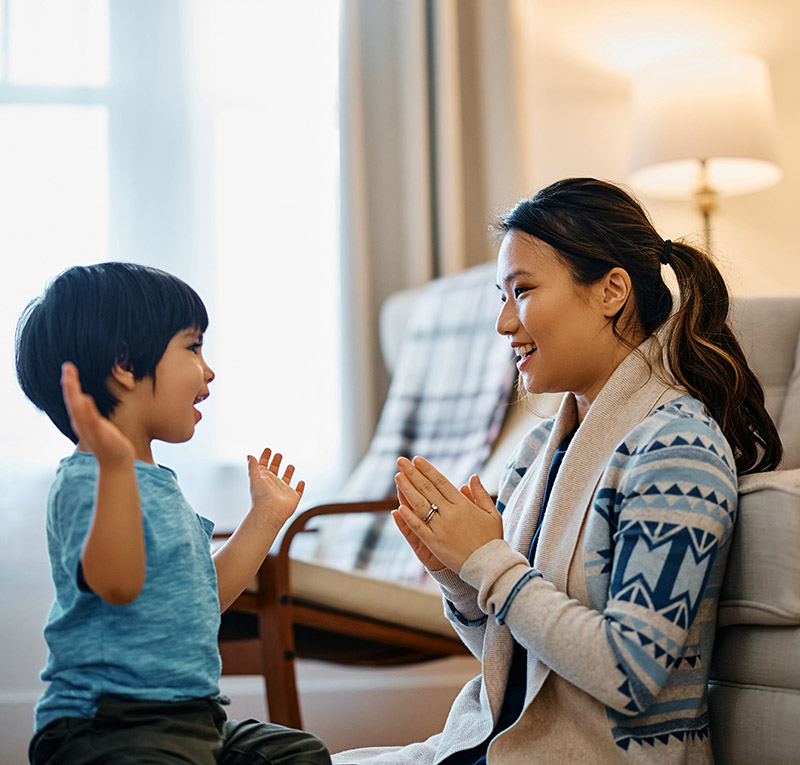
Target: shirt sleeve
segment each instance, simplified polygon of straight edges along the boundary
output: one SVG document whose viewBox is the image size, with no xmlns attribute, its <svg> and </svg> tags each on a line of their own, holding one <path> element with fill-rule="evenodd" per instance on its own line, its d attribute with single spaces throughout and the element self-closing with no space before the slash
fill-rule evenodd
<svg viewBox="0 0 800 765">
<path fill-rule="evenodd" d="M 507 624 L 516 639 L 556 672 L 622 715 L 636 715 L 648 709 L 686 649 L 687 639 L 703 606 L 710 606 L 702 618 L 712 618 L 716 595 L 708 584 L 720 550 L 726 550 L 732 531 L 737 499 L 736 476 L 717 433 L 708 438 L 673 437 L 651 440 L 641 453 L 628 456 L 613 497 L 597 495 L 591 512 L 603 514 L 614 529 L 612 550 L 605 551 L 611 566 L 606 605 L 602 611 L 588 608 L 554 587 L 504 542 L 496 539 L 475 552 L 463 566 L 459 576 L 478 590 L 478 604 L 485 613 Z"/>
<path fill-rule="evenodd" d="M 70 580 L 74 580 L 79 589 L 86 591 L 90 590 L 83 577 L 81 562 L 84 547 L 93 519 L 96 497 L 96 478 L 88 472 L 81 472 L 62 482 L 55 492 L 51 504 L 51 515 L 48 523 L 51 550 L 55 553 L 54 558 L 64 571 Z"/>
</svg>

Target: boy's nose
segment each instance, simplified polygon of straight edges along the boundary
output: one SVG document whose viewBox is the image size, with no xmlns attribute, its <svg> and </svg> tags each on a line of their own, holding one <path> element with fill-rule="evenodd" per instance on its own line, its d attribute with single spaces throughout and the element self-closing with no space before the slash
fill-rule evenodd
<svg viewBox="0 0 800 765">
<path fill-rule="evenodd" d="M 213 370 L 205 363 L 205 379 L 208 384 L 215 379 L 215 374 Z"/>
</svg>

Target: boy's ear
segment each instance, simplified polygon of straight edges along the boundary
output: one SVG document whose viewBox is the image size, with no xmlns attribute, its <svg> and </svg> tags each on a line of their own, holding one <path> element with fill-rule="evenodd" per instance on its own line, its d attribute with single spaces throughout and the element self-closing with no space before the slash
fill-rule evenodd
<svg viewBox="0 0 800 765">
<path fill-rule="evenodd" d="M 114 388 L 118 386 L 117 390 L 124 391 L 130 391 L 134 389 L 136 385 L 136 381 L 133 372 L 119 364 L 115 364 L 108 379 L 109 388 L 113 394 L 115 392 Z"/>
</svg>

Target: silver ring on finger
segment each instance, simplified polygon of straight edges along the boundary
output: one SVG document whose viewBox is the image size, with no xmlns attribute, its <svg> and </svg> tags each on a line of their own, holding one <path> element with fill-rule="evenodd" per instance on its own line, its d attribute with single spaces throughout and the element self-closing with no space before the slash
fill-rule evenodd
<svg viewBox="0 0 800 765">
<path fill-rule="evenodd" d="M 432 504 L 427 514 L 423 520 L 424 524 L 429 524 L 434 515 L 439 511 L 438 507 L 434 504 Z"/>
</svg>

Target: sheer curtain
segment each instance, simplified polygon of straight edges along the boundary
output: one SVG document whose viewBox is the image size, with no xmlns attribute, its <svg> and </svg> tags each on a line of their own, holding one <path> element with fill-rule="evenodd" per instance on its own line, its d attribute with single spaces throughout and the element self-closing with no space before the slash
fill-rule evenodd
<svg viewBox="0 0 800 765">
<path fill-rule="evenodd" d="M 377 322 L 381 304 L 392 291 L 423 284 L 430 279 L 493 259 L 497 251 L 486 230 L 494 217 L 530 191 L 528 147 L 528 74 L 524 67 L 523 34 L 530 15 L 530 0 L 342 0 L 341 136 L 343 282 L 350 291 L 342 324 L 352 341 L 346 350 L 345 412 L 358 413 L 346 421 L 343 447 L 351 464 L 367 447 L 389 384 L 378 352 Z"/>
<path fill-rule="evenodd" d="M 342 477 L 338 240 L 338 2 L 317 0 L 0 0 L 0 249 L 5 274 L 0 281 L 0 325 L 6 349 L 0 369 L 3 415 L 0 431 L 0 569 L 2 575 L 0 653 L 0 761 L 17 761 L 25 750 L 5 751 L 27 735 L 45 652 L 40 632 L 51 596 L 44 532 L 46 492 L 59 461 L 73 446 L 20 393 L 13 370 L 13 335 L 17 316 L 54 275 L 70 265 L 123 259 L 164 268 L 191 283 L 206 301 L 211 319 L 204 353 L 217 374 L 195 438 L 187 444 L 157 446 L 156 459 L 176 469 L 185 492 L 197 510 L 226 528 L 236 523 L 248 507 L 245 455 L 268 445 L 283 450 L 309 484 L 307 502 L 330 495 Z"/>
</svg>

